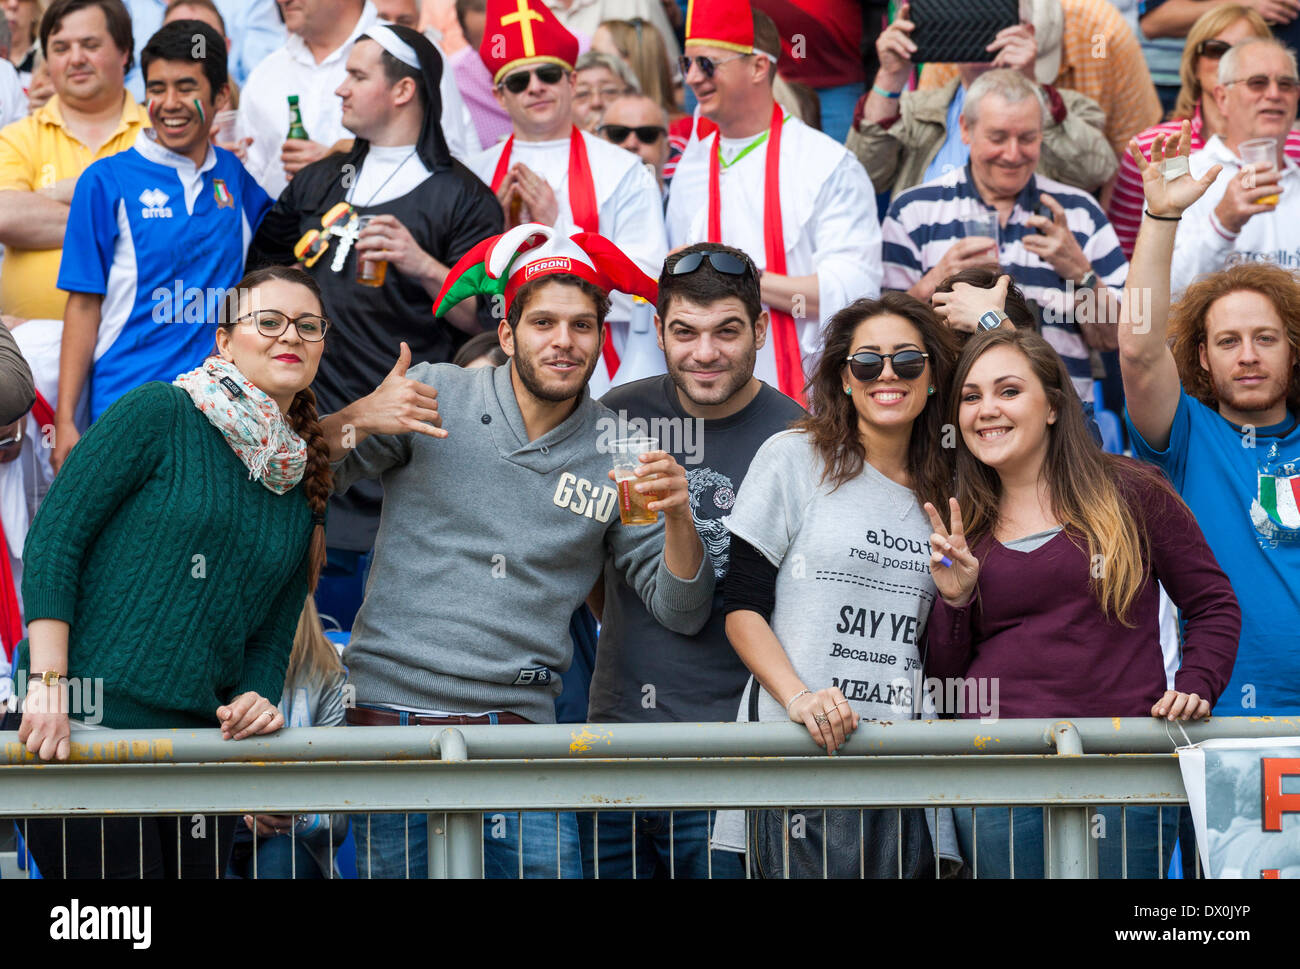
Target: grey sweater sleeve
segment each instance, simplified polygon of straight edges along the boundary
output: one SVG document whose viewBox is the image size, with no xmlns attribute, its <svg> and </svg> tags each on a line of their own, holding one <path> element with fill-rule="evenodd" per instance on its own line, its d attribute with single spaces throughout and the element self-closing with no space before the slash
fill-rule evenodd
<svg viewBox="0 0 1300 969">
<path fill-rule="evenodd" d="M 656 526 L 625 526 L 616 518 L 606 538 L 616 568 L 636 592 L 653 618 L 666 628 L 685 635 L 692 635 L 702 629 L 711 614 L 715 578 L 713 563 L 706 549 L 697 574 L 689 580 L 680 579 L 669 570 L 663 559 L 664 531 L 662 522 Z"/>
<path fill-rule="evenodd" d="M 17 343 L 7 327 L 0 323 L 0 425 L 7 425 L 17 420 L 29 411 L 35 400 L 35 387 L 30 369 L 18 348 Z"/>
</svg>

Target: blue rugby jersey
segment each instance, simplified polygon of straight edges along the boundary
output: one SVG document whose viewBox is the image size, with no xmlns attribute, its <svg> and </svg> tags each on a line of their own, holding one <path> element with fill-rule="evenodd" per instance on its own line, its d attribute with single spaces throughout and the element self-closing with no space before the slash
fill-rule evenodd
<svg viewBox="0 0 1300 969">
<path fill-rule="evenodd" d="M 88 396 L 92 421 L 125 392 L 150 380 L 170 381 L 177 375 L 198 366 L 214 347 L 215 311 L 226 291 L 241 279 L 248 242 L 272 202 L 232 153 L 212 146 L 201 167 L 160 145 L 146 129 L 131 149 L 93 163 L 79 177 L 70 209 L 58 281 L 61 291 L 103 295 L 101 318 L 91 371 L 82 398 Z"/>
<path fill-rule="evenodd" d="M 1036 211 L 1041 193 L 1050 195 L 1063 207 L 1069 227 L 1100 280 L 1108 288 L 1119 290 L 1126 280 L 1128 265 L 1114 230 L 1093 198 L 1080 190 L 1034 174 L 1019 195 L 1007 223 L 999 232 L 1000 263 L 1029 299 L 1043 308 L 1042 334 L 1063 358 L 1081 401 L 1093 400 L 1093 380 L 1088 348 L 1075 321 L 1072 307 L 1076 291 L 1044 260 L 1025 248 L 1023 238 L 1039 232 L 1025 223 Z M 946 250 L 965 235 L 962 221 L 994 211 L 980 198 L 968 165 L 906 191 L 894 199 L 882 228 L 884 269 L 882 289 L 907 290 L 940 261 Z"/>
</svg>

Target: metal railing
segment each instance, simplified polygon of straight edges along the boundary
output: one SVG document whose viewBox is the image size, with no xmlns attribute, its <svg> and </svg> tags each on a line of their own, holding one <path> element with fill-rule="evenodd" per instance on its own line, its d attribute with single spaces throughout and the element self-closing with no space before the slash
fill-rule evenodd
<svg viewBox="0 0 1300 969">
<path fill-rule="evenodd" d="M 1185 742 L 1183 730 L 1152 718 L 1058 720 L 864 722 L 835 757 L 818 751 L 801 725 L 784 723 L 634 724 L 289 729 L 268 737 L 223 742 L 219 730 L 74 731 L 70 764 L 43 764 L 27 752 L 14 733 L 0 733 L 0 816 L 17 818 L 320 813 L 370 814 L 402 812 L 426 816 L 428 871 L 431 877 L 480 877 L 484 869 L 484 815 L 495 811 L 562 812 L 753 809 L 1042 807 L 1046 877 L 1096 877 L 1097 846 L 1089 812 L 1099 807 L 1145 805 L 1175 807 L 1187 803 L 1174 749 Z M 1300 719 L 1223 718 L 1184 726 L 1186 739 L 1263 738 L 1300 735 Z"/>
</svg>

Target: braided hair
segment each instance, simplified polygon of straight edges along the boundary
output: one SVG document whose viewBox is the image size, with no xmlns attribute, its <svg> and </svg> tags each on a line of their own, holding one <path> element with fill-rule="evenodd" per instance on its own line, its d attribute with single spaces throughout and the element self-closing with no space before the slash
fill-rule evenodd
<svg viewBox="0 0 1300 969">
<path fill-rule="evenodd" d="M 333 476 L 329 459 L 329 448 L 319 422 L 315 393 L 308 386 L 296 394 L 286 415 L 287 423 L 306 443 L 307 459 L 301 483 L 311 511 L 312 532 L 309 545 L 309 593 L 314 594 L 321 571 L 326 562 L 325 512 L 333 487 Z M 303 286 L 323 305 L 322 293 L 314 278 L 299 268 L 291 266 L 270 266 L 247 273 L 232 290 L 228 291 L 217 321 L 219 327 L 232 328 L 239 316 L 238 307 L 239 297 L 267 281 L 280 280 Z"/>
</svg>

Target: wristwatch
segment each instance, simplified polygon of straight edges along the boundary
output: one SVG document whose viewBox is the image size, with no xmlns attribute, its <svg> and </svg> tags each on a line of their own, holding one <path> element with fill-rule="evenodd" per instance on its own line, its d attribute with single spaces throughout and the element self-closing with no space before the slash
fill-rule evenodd
<svg viewBox="0 0 1300 969">
<path fill-rule="evenodd" d="M 60 679 L 68 679 L 66 674 L 51 670 L 31 673 L 31 681 L 39 680 L 41 684 L 48 687 L 57 685 Z"/>
<path fill-rule="evenodd" d="M 1090 267 L 1083 277 L 1076 282 L 1076 288 L 1085 289 L 1095 289 L 1099 281 L 1096 272 Z"/>
<path fill-rule="evenodd" d="M 980 315 L 978 322 L 981 328 L 986 331 L 998 329 L 1004 321 L 1010 319 L 1002 310 L 992 309 Z"/>
</svg>

